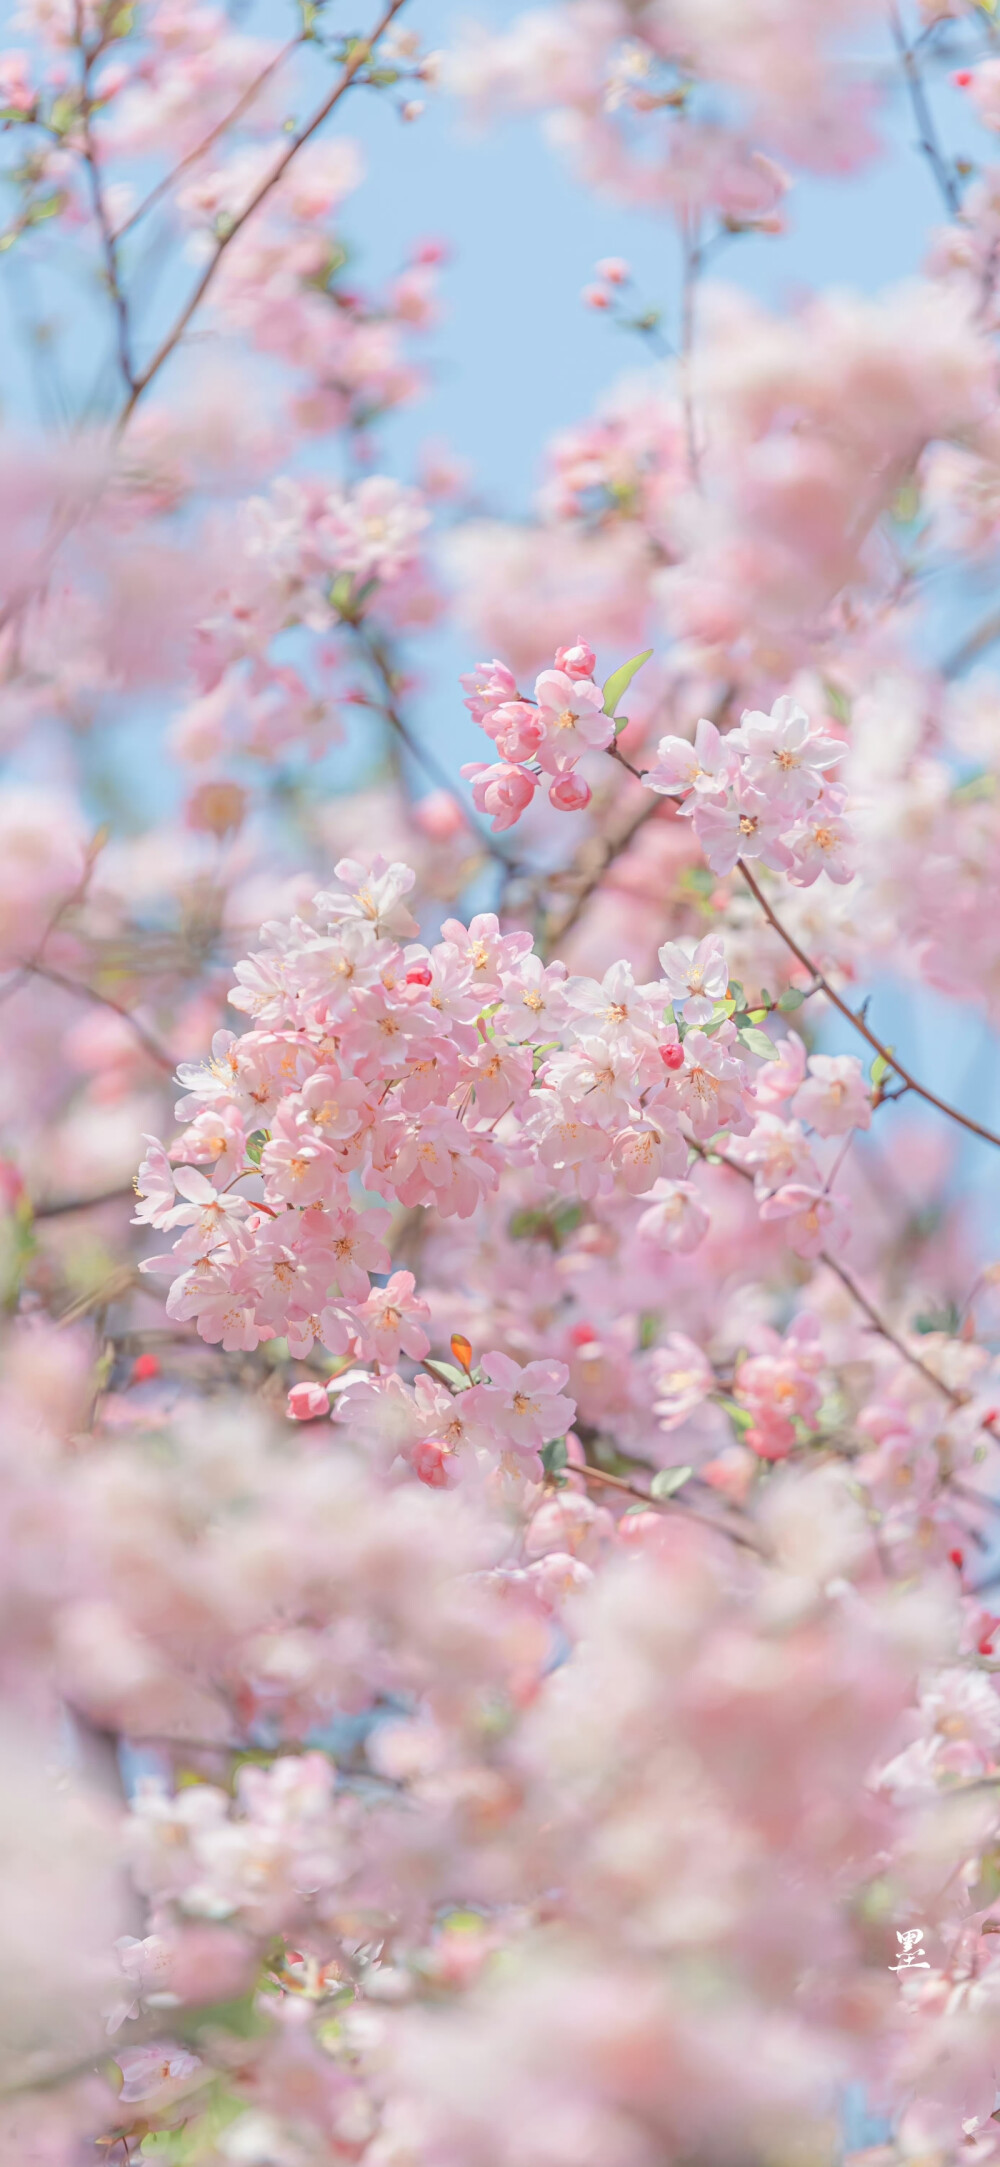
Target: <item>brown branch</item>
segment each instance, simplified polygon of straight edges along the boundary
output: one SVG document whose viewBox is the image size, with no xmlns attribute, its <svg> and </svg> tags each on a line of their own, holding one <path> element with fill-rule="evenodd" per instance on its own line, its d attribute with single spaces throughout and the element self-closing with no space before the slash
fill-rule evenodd
<svg viewBox="0 0 1000 2167">
<path fill-rule="evenodd" d="M 839 1279 L 853 1300 L 866 1316 L 873 1330 L 893 1347 L 899 1355 L 957 1410 L 967 1405 L 967 1396 L 949 1386 L 889 1327 L 866 1295 L 843 1265 L 827 1251 L 822 1251 L 817 1259 Z"/>
<path fill-rule="evenodd" d="M 286 43 L 245 90 L 232 109 L 213 129 L 162 178 L 112 236 L 115 242 L 120 241 L 175 185 L 184 172 L 197 163 L 229 129 L 239 121 L 268 81 L 281 67 L 295 49 L 306 40 L 301 32 Z"/>
<path fill-rule="evenodd" d="M 584 1480 L 625 1492 L 652 1510 L 666 1513 L 677 1511 L 701 1525 L 728 1536 L 735 1542 L 759 1555 L 761 1546 L 751 1535 L 732 1521 L 702 1511 L 679 1498 L 659 1499 L 627 1479 L 613 1475 L 588 1463 L 582 1466 L 574 1462 L 567 1462 L 564 1472 L 581 1476 Z"/>
<path fill-rule="evenodd" d="M 918 1373 L 957 1410 L 966 1405 L 968 1397 L 948 1386 L 889 1326 L 846 1268 L 825 1249 L 817 1253 L 817 1262 L 823 1265 L 837 1277 L 865 1316 L 874 1331 L 896 1350 L 901 1358 Z M 712 1154 L 696 1140 L 688 1138 L 689 1146 L 704 1163 L 719 1165 L 754 1186 L 754 1176 L 750 1170 L 722 1154 Z M 981 1426 L 993 1432 L 993 1423 L 987 1420 Z"/>
<path fill-rule="evenodd" d="M 122 1186 L 92 1195 L 32 1203 L 32 1217 L 36 1220 L 66 1216 L 99 1208 L 115 1202 L 134 1199 L 134 1189 L 130 1186 Z"/>
<path fill-rule="evenodd" d="M 397 697 L 396 679 L 390 658 L 381 640 L 367 628 L 361 619 L 342 615 L 342 622 L 354 631 L 364 654 L 381 687 L 378 709 L 415 761 L 433 782 L 447 794 L 460 810 L 463 818 L 486 852 L 509 873 L 515 869 L 512 861 L 490 831 L 479 824 L 455 789 L 447 770 L 413 733 L 401 712 Z"/>
<path fill-rule="evenodd" d="M 744 860 L 738 858 L 737 867 L 768 921 L 801 966 L 810 972 L 815 982 L 815 990 L 823 992 L 837 1010 L 866 1041 L 909 1090 L 942 1113 L 985 1141 L 1000 1148 L 1000 1136 L 951 1105 L 918 1081 L 869 1027 L 863 1015 L 852 1009 L 782 923 Z"/>
<path fill-rule="evenodd" d="M 141 396 L 173 353 L 214 280 L 223 255 L 246 223 L 276 186 L 303 145 L 310 140 L 349 89 L 360 71 L 369 61 L 377 43 L 407 0 L 390 0 L 369 36 L 358 40 L 333 89 L 303 128 L 293 135 L 275 167 L 217 242 L 215 252 L 175 321 L 144 370 L 136 378 L 117 424 L 119 432 L 125 428 Z"/>
<path fill-rule="evenodd" d="M 626 823 L 615 837 L 604 841 L 602 858 L 597 868 L 580 889 L 571 905 L 551 931 L 546 942 L 547 952 L 552 953 L 576 926 L 587 904 L 612 864 L 627 848 L 646 823 L 670 805 L 670 801 L 657 797 L 650 793 L 648 799 Z"/>
<path fill-rule="evenodd" d="M 19 967 L 20 975 L 38 977 L 77 997 L 108 1008 L 130 1026 L 138 1041 L 153 1060 L 172 1076 L 177 1065 L 173 1056 L 139 1020 L 136 1015 L 113 997 L 90 986 L 80 984 L 54 968 L 33 959 Z"/>
</svg>

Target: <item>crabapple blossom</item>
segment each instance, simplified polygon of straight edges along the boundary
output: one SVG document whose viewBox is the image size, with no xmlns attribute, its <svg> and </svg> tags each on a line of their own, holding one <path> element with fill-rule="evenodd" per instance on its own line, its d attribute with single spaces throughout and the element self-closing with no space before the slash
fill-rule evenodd
<svg viewBox="0 0 1000 2167">
<path fill-rule="evenodd" d="M 859 1059 L 853 1055 L 837 1056 L 818 1054 L 809 1056 L 807 1064 L 808 1073 L 791 1100 L 792 1113 L 824 1137 L 849 1133 L 852 1129 L 868 1129 L 871 1122 L 871 1096 Z"/>
<path fill-rule="evenodd" d="M 950 1086 L 947 1033 L 922 1027 L 928 986 L 992 1025 L 1000 1011 L 1000 692 L 991 591 L 1000 545 L 1000 181 L 988 154 L 1000 111 L 992 10 L 953 0 L 872 9 L 861 0 L 552 0 L 427 51 L 418 0 L 342 25 L 322 6 L 237 20 L 210 0 L 23 0 L 0 66 L 0 245 L 12 309 L 0 427 L 0 935 L 5 1064 L 0 1149 L 0 1842 L 0 2155 L 49 2167 L 152 2156 L 172 2167 L 639 2167 L 864 2160 L 866 2167 L 997 2167 L 999 1271 L 988 1245 L 992 1115 L 974 1074 Z M 615 222 L 578 338 L 632 341 L 634 363 L 589 411 L 565 408 L 517 519 L 471 459 L 392 424 L 448 358 L 447 243 L 408 230 L 419 187 L 375 185 L 385 278 L 366 272 L 357 105 L 379 97 L 408 122 L 432 95 L 537 117 Z M 856 188 L 897 97 L 938 198 L 916 276 L 869 293 L 787 278 L 803 170 Z M 531 308 L 499 239 L 489 258 L 483 365 L 570 383 L 558 253 Z M 657 222 L 656 286 L 640 296 L 626 254 L 635 209 Z M 432 675 L 459 642 L 465 707 Z M 852 2133 L 859 2100 L 885 2121 L 877 2145 Z"/>
</svg>

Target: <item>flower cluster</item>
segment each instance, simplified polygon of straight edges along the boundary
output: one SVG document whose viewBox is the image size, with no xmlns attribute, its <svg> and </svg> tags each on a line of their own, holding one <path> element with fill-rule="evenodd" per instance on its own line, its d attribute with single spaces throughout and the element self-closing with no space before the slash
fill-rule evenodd
<svg viewBox="0 0 1000 2167">
<path fill-rule="evenodd" d="M 751 1132 L 753 1087 L 732 1017 L 693 988 L 727 984 L 719 947 L 683 972 L 681 952 L 664 948 L 665 979 L 638 986 L 625 963 L 599 981 L 541 961 L 525 933 L 504 934 L 492 914 L 444 923 L 444 938 L 430 947 L 406 939 L 416 929 L 405 900 L 416 878 L 407 867 L 377 859 L 338 864 L 338 888 L 315 898 L 309 919 L 266 928 L 267 946 L 238 967 L 232 1004 L 254 1018 L 249 1032 L 216 1034 L 210 1064 L 182 1067 L 181 1133 L 168 1154 L 153 1140 L 140 1171 L 138 1223 L 180 1233 L 171 1251 L 142 1267 L 172 1273 L 167 1313 L 230 1351 L 284 1336 L 293 1355 L 306 1357 L 317 1340 L 334 1356 L 350 1354 L 379 1368 L 428 1353 L 427 1308 L 407 1271 L 372 1289 L 372 1278 L 390 1273 L 388 1204 L 467 1220 L 496 1189 L 505 1166 L 537 1166 L 550 1189 L 567 1197 L 640 1196 L 687 1170 L 691 1146 Z M 531 1454 L 569 1428 L 573 1405 L 559 1396 L 567 1374 L 562 1364 L 531 1364 L 519 1382 L 515 1366 L 497 1352 L 462 1407 L 467 1435 Z M 428 1410 L 431 1434 L 441 1434 L 438 1400 Z"/>
<path fill-rule="evenodd" d="M 769 714 L 746 710 L 739 725 L 724 737 L 706 717 L 698 722 L 693 744 L 670 735 L 660 740 L 654 765 L 642 776 L 648 788 L 681 801 L 681 815 L 690 818 L 710 868 L 721 877 L 732 872 L 739 858 L 756 860 L 800 886 L 811 886 L 823 871 L 840 885 L 853 879 L 852 832 L 844 817 L 847 789 L 828 778 L 827 771 L 845 757 L 846 745 L 817 728 L 793 698 L 783 694 Z"/>
<path fill-rule="evenodd" d="M 557 650 L 553 666 L 537 676 L 533 701 L 521 697 L 511 671 L 501 662 L 483 663 L 462 681 L 468 710 L 495 744 L 502 760 L 492 765 L 470 762 L 460 772 L 472 782 L 476 809 L 489 815 L 494 832 L 513 826 L 530 803 L 543 775 L 549 777 L 548 801 L 557 811 L 580 812 L 591 802 L 591 787 L 577 771 L 580 759 L 586 752 L 605 750 L 614 740 L 616 724 L 606 708 L 605 693 L 594 681 L 595 653 L 580 639 L 571 646 Z"/>
</svg>

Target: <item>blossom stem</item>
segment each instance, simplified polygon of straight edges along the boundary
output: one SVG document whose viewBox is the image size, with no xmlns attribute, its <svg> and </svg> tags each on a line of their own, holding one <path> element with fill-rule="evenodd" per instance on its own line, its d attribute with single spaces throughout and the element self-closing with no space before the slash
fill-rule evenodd
<svg viewBox="0 0 1000 2167">
<path fill-rule="evenodd" d="M 838 1011 L 866 1041 L 908 1089 L 949 1118 L 990 1144 L 1000 1148 L 1000 1136 L 950 1104 L 918 1081 L 869 1027 L 863 1014 L 851 1008 L 780 920 L 743 858 L 737 860 L 737 867 L 768 921 L 801 966 L 810 972 L 815 982 L 814 990 L 822 991 Z"/>
</svg>

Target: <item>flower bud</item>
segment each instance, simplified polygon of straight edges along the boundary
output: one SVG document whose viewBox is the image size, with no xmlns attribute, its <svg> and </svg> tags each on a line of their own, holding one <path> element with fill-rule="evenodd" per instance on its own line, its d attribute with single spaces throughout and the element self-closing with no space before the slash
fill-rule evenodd
<svg viewBox="0 0 1000 2167">
<path fill-rule="evenodd" d="M 290 1419 L 298 1421 L 309 1421 L 328 1415 L 330 1402 L 326 1388 L 317 1382 L 305 1381 L 295 1385 L 289 1390 L 287 1402 L 287 1414 Z"/>
<path fill-rule="evenodd" d="M 573 770 L 557 777 L 549 787 L 549 800 L 555 809 L 565 812 L 575 812 L 583 810 L 591 801 L 592 794 L 589 784 Z"/>
</svg>

